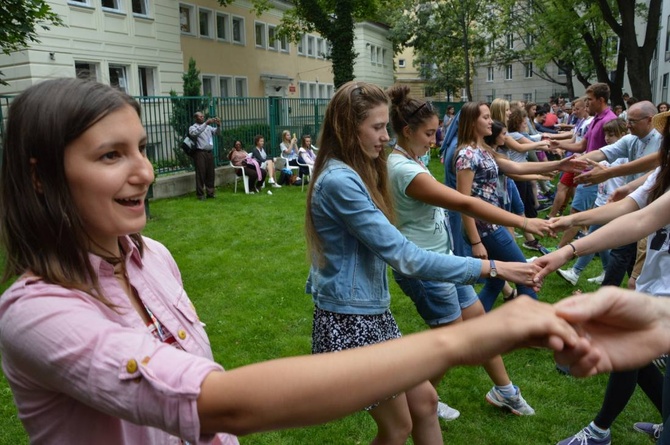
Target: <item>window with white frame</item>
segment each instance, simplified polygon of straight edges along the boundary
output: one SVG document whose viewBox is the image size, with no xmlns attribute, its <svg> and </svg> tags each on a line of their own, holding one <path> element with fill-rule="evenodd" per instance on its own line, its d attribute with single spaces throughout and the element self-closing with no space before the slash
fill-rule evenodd
<svg viewBox="0 0 670 445">
<path fill-rule="evenodd" d="M 317 38 L 316 41 L 316 57 L 319 58 L 323 58 L 325 57 L 325 53 L 324 40 L 321 38 Z"/>
<path fill-rule="evenodd" d="M 533 93 L 524 93 L 523 95 L 523 99 L 526 103 L 533 102 Z"/>
<path fill-rule="evenodd" d="M 406 66 L 406 60 L 404 59 L 398 59 L 398 67 L 401 68 L 405 68 Z"/>
<path fill-rule="evenodd" d="M 127 67 L 122 65 L 110 64 L 108 69 L 109 79 L 110 85 L 119 89 L 129 94 L 127 75 Z"/>
<path fill-rule="evenodd" d="M 318 98 L 317 88 L 317 84 L 315 83 L 310 83 L 309 86 L 309 97 L 312 98 Z"/>
<path fill-rule="evenodd" d="M 299 85 L 299 94 L 300 98 L 308 98 L 308 91 L 307 84 L 304 82 L 300 82 Z"/>
<path fill-rule="evenodd" d="M 533 76 L 533 64 L 532 62 L 528 62 L 524 64 L 525 70 L 525 78 L 532 78 Z"/>
<path fill-rule="evenodd" d="M 232 17 L 232 39 L 234 43 L 242 44 L 246 43 L 245 42 L 244 18 L 240 17 Z"/>
<path fill-rule="evenodd" d="M 493 95 L 486 95 L 486 101 L 487 103 L 491 103 L 493 100 Z"/>
<path fill-rule="evenodd" d="M 487 67 L 487 82 L 493 82 L 494 80 L 494 68 L 492 67 Z"/>
<path fill-rule="evenodd" d="M 332 46 L 331 42 L 327 41 L 326 42 L 326 57 L 330 57 L 332 53 Z"/>
<path fill-rule="evenodd" d="M 132 0 L 131 3 L 132 11 L 135 15 L 148 16 L 149 14 L 148 4 L 148 0 Z"/>
<path fill-rule="evenodd" d="M 214 86 L 215 79 L 213 76 L 203 75 L 202 78 L 202 92 L 204 96 L 208 96 L 212 97 L 215 95 Z"/>
<path fill-rule="evenodd" d="M 306 40 L 306 35 L 303 35 L 299 41 L 297 45 L 297 51 L 299 55 L 303 55 L 305 54 Z"/>
<path fill-rule="evenodd" d="M 513 78 L 513 73 L 512 66 L 511 64 L 507 64 L 505 70 L 505 80 L 512 80 Z"/>
<path fill-rule="evenodd" d="M 386 59 L 387 61 L 386 54 L 386 49 L 382 49 L 381 58 L 381 64 L 384 66 L 386 66 Z"/>
<path fill-rule="evenodd" d="M 199 20 L 199 33 L 200 37 L 207 38 L 213 38 L 212 22 L 213 14 L 211 10 L 204 9 L 200 8 L 198 12 Z"/>
<path fill-rule="evenodd" d="M 326 98 L 332 98 L 332 97 L 334 93 L 334 85 L 327 85 L 326 92 Z"/>
<path fill-rule="evenodd" d="M 514 38 L 513 34 L 509 33 L 506 37 L 507 44 L 507 48 L 510 49 L 514 49 Z"/>
<path fill-rule="evenodd" d="M 669 76 L 670 76 L 668 73 L 664 74 L 662 78 L 661 93 L 661 101 L 666 102 L 668 99 L 668 90 Z"/>
<path fill-rule="evenodd" d="M 276 27 L 272 25 L 268 25 L 268 48 L 276 51 L 278 48 L 278 41 L 276 37 Z"/>
<path fill-rule="evenodd" d="M 315 55 L 315 37 L 313 36 L 308 36 L 307 39 L 307 56 L 310 57 L 314 57 Z"/>
<path fill-rule="evenodd" d="M 668 15 L 666 28 L 665 47 L 665 53 L 670 52 L 670 15 Z"/>
<path fill-rule="evenodd" d="M 318 98 L 327 98 L 326 93 L 326 85 L 322 84 L 318 84 Z"/>
<path fill-rule="evenodd" d="M 246 97 L 247 95 L 247 79 L 245 78 L 241 78 L 237 77 L 239 78 L 235 78 L 235 91 L 236 97 Z"/>
<path fill-rule="evenodd" d="M 188 5 L 180 4 L 179 8 L 180 20 L 180 29 L 182 33 L 190 34 L 194 34 L 193 19 L 194 7 Z"/>
<path fill-rule="evenodd" d="M 504 97 L 504 100 L 508 101 L 512 101 L 512 95 L 510 94 L 504 94 L 503 99 Z"/>
<path fill-rule="evenodd" d="M 216 19 L 216 33 L 217 39 L 226 41 L 229 40 L 229 18 L 228 14 L 217 12 Z"/>
<path fill-rule="evenodd" d="M 232 89 L 232 84 L 233 80 L 231 77 L 221 76 L 219 79 L 219 87 L 220 97 L 231 97 Z"/>
<path fill-rule="evenodd" d="M 140 96 L 157 96 L 156 85 L 156 68 L 154 67 L 138 66 L 138 75 L 140 91 Z"/>
<path fill-rule="evenodd" d="M 91 80 L 98 81 L 98 65 L 93 63 L 79 61 L 75 61 L 75 67 L 76 77 L 80 79 Z"/>
<path fill-rule="evenodd" d="M 68 3 L 73 5 L 82 6 L 91 6 L 91 4 L 90 0 L 68 0 Z"/>
<path fill-rule="evenodd" d="M 374 64 L 375 63 L 376 63 L 376 53 L 374 45 L 370 45 L 370 62 Z"/>
<path fill-rule="evenodd" d="M 279 43 L 281 51 L 284 52 L 288 53 L 289 51 L 289 44 L 288 40 L 286 36 L 284 36 L 279 39 Z"/>
<path fill-rule="evenodd" d="M 121 5 L 121 1 L 119 0 L 101 0 L 101 2 L 103 9 L 118 11 L 122 11 Z"/>
<path fill-rule="evenodd" d="M 381 57 L 381 49 L 380 47 L 376 47 L 375 49 L 376 53 L 376 61 L 378 64 L 382 64 L 383 61 Z"/>
<path fill-rule="evenodd" d="M 266 27 L 265 23 L 259 22 L 255 22 L 254 28 L 255 30 L 255 46 L 259 48 L 266 48 Z"/>
</svg>

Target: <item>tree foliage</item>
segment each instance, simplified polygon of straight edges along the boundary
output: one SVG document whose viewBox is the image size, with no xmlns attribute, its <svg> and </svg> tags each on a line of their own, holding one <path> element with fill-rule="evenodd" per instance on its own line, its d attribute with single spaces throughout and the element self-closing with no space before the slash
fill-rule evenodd
<svg viewBox="0 0 670 445">
<path fill-rule="evenodd" d="M 53 12 L 45 0 L 3 0 L 0 4 L 0 49 L 3 53 L 8 55 L 11 53 L 22 50 L 27 47 L 30 43 L 38 43 L 38 27 L 47 30 L 52 26 L 63 26 L 63 23 L 59 16 Z M 7 84 L 0 79 L 0 83 Z"/>
<path fill-rule="evenodd" d="M 391 16 L 392 30 L 391 37 L 396 46 L 406 46 L 413 47 L 416 58 L 421 65 L 419 70 L 424 78 L 434 87 L 450 93 L 465 88 L 468 98 L 472 97 L 471 86 L 474 73 L 474 61 L 483 55 L 487 40 L 487 28 L 494 15 L 490 1 L 474 0 L 445 0 L 438 2 L 424 0 L 418 1 L 406 0 L 403 9 Z"/>
</svg>

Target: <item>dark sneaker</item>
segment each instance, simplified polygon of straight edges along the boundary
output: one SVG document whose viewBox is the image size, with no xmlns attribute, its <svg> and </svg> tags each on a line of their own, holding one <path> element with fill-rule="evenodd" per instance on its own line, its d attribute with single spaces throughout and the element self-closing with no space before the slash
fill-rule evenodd
<svg viewBox="0 0 670 445">
<path fill-rule="evenodd" d="M 537 240 L 533 240 L 531 241 L 527 241 L 522 244 L 523 247 L 530 250 L 540 251 L 540 253 L 543 246 Z"/>
<path fill-rule="evenodd" d="M 638 422 L 634 424 L 633 428 L 635 431 L 643 433 L 647 435 L 652 439 L 655 440 L 659 439 L 661 434 L 663 430 L 663 424 L 656 424 L 649 422 Z"/>
<path fill-rule="evenodd" d="M 588 426 L 578 432 L 578 433 L 559 442 L 555 445 L 611 445 L 611 435 L 608 430 L 606 437 L 600 438 L 596 437 Z"/>
</svg>

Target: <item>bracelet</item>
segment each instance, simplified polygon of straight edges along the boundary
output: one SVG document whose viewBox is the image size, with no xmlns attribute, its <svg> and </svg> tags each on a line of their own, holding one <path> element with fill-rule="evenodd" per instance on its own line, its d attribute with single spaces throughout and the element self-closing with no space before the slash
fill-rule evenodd
<svg viewBox="0 0 670 445">
<path fill-rule="evenodd" d="M 577 250 L 576 247 L 572 244 L 574 243 L 570 243 L 567 245 L 571 247 L 573 252 L 572 253 L 572 259 L 578 258 L 580 256 L 577 254 Z"/>
<path fill-rule="evenodd" d="M 480 241 L 476 242 L 477 243 L 472 243 L 471 246 L 474 246 L 482 243 L 481 239 Z"/>
<path fill-rule="evenodd" d="M 527 226 L 528 219 L 526 218 L 528 217 L 524 217 L 524 219 L 522 229 L 525 233 Z"/>
</svg>

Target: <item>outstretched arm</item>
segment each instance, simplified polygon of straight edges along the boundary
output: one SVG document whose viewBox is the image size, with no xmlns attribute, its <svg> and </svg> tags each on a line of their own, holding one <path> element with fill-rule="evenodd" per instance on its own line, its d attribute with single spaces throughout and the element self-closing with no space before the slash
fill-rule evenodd
<svg viewBox="0 0 670 445">
<path fill-rule="evenodd" d="M 266 430 L 296 427 L 321 423 L 344 416 L 373 403 L 409 389 L 442 373 L 453 366 L 480 364 L 490 358 L 518 347 L 533 345 L 547 346 L 559 351 L 567 344 L 572 350 L 578 343 L 577 335 L 569 324 L 556 316 L 552 306 L 525 298 L 520 298 L 483 316 L 440 329 L 431 330 L 375 345 L 333 353 L 288 358 L 250 365 L 226 372 L 211 372 L 204 381 L 197 401 L 202 433 L 221 431 L 243 434 Z"/>
<path fill-rule="evenodd" d="M 457 211 L 463 214 L 496 224 L 514 227 L 542 236 L 549 233 L 548 221 L 536 218 L 531 219 L 508 212 L 498 207 L 471 196 L 465 195 L 437 181 L 428 174 L 418 174 L 406 188 L 405 193 L 416 200 L 432 205 Z"/>
<path fill-rule="evenodd" d="M 598 184 L 615 177 L 625 176 L 640 173 L 647 172 L 653 169 L 659 165 L 659 158 L 657 153 L 652 153 L 643 157 L 627 163 L 607 168 L 602 168 L 601 166 L 592 164 L 593 169 L 582 173 L 574 178 L 575 182 L 587 185 Z M 585 155 L 586 156 L 600 152 L 599 150 Z"/>
</svg>

